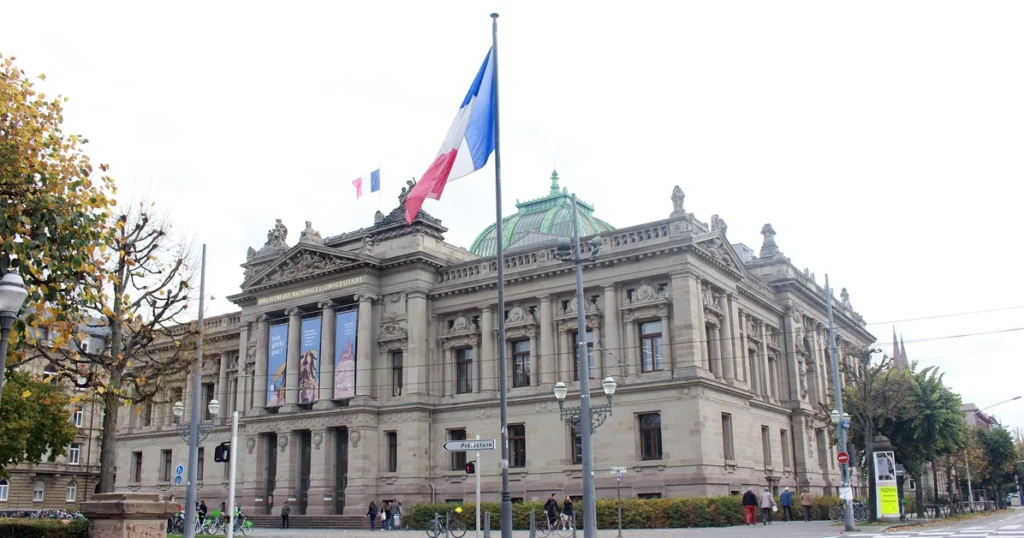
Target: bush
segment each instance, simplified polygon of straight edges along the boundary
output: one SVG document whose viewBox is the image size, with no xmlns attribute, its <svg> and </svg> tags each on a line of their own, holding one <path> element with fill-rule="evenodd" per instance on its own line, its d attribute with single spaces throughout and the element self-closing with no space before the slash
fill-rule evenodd
<svg viewBox="0 0 1024 538">
<path fill-rule="evenodd" d="M 622 499 L 622 527 L 626 529 L 719 527 L 741 525 L 745 519 L 741 495 L 700 498 Z M 456 515 L 467 529 L 475 528 L 475 503 L 458 504 L 423 504 L 407 508 L 403 514 L 404 524 L 414 529 L 425 529 L 437 512 L 443 518 L 448 511 Z M 535 511 L 538 526 L 544 520 L 543 502 L 530 502 L 513 503 L 513 528 L 524 530 L 529 529 L 530 512 Z M 610 499 L 599 499 L 596 504 L 597 512 L 596 516 L 598 529 L 613 529 L 617 527 L 617 502 Z M 828 520 L 828 509 L 843 502 L 837 497 L 814 497 L 812 507 L 812 518 L 818 520 Z M 500 530 L 500 503 L 482 503 L 481 519 L 483 524 L 484 512 L 491 512 L 491 530 Z M 578 502 L 573 505 L 577 520 L 577 527 L 582 528 L 583 522 L 582 503 Z M 794 516 L 798 519 L 803 517 L 798 498 L 794 496 Z M 780 521 L 782 517 L 781 510 L 772 513 L 772 521 Z M 457 515 L 454 511 L 457 506 L 462 506 L 462 513 Z"/>
<path fill-rule="evenodd" d="M 74 521 L 47 519 L 0 519 L 0 538 L 89 538 L 89 526 L 87 521 L 79 520 Z"/>
</svg>

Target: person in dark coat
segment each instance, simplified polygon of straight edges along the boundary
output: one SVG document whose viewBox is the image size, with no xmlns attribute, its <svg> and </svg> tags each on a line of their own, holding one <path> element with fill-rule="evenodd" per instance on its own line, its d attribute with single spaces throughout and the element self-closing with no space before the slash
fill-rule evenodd
<svg viewBox="0 0 1024 538">
<path fill-rule="evenodd" d="M 282 525 L 282 529 L 286 528 L 290 528 L 290 522 L 289 520 L 291 508 L 289 506 L 286 500 L 282 507 L 281 511 Z"/>
<path fill-rule="evenodd" d="M 371 501 L 367 514 L 370 521 L 371 531 L 375 530 L 375 524 L 377 516 L 379 512 L 377 507 L 374 501 Z"/>
<path fill-rule="evenodd" d="M 558 516 L 559 508 L 555 493 L 552 493 L 550 498 L 547 501 L 544 507 L 544 511 L 546 512 L 549 522 L 549 526 L 554 526 L 556 522 Z"/>
<path fill-rule="evenodd" d="M 742 503 L 745 513 L 745 525 L 752 525 L 756 524 L 756 510 L 758 503 L 758 496 L 753 492 L 753 488 L 748 488 L 748 491 L 742 496 Z"/>
<path fill-rule="evenodd" d="M 789 488 L 786 487 L 780 497 L 780 503 L 783 513 L 783 521 L 791 521 L 794 519 L 792 510 L 793 502 L 792 494 Z"/>
</svg>

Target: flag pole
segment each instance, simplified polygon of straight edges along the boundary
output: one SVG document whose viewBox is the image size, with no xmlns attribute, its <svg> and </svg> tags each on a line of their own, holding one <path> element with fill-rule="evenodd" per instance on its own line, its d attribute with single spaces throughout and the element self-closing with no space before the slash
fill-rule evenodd
<svg viewBox="0 0 1024 538">
<path fill-rule="evenodd" d="M 498 60 L 497 23 L 498 13 L 492 13 L 493 95 L 495 175 L 496 221 L 497 293 L 498 343 L 501 451 L 502 478 L 500 511 L 501 515 L 501 538 L 512 538 L 512 512 L 509 476 L 509 452 L 507 428 L 506 332 L 505 321 L 503 238 L 500 135 L 498 85 Z"/>
</svg>

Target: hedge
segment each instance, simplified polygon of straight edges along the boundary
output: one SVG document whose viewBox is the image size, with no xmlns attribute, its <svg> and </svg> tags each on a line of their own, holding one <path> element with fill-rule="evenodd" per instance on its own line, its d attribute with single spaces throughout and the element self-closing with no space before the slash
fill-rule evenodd
<svg viewBox="0 0 1024 538">
<path fill-rule="evenodd" d="M 0 518 L 0 538 L 89 538 L 89 525 L 87 521 L 81 520 L 67 520 L 20 518 L 14 519 Z"/>
<path fill-rule="evenodd" d="M 700 498 L 639 499 L 622 499 L 622 527 L 628 529 L 659 528 L 719 527 L 743 524 L 745 518 L 740 495 Z M 424 504 L 406 508 L 403 514 L 403 524 L 415 529 L 425 529 L 437 512 L 443 518 L 446 511 L 455 515 L 454 509 L 461 505 L 463 512 L 457 516 L 465 526 L 471 529 L 475 527 L 475 503 L 458 504 Z M 518 529 L 529 529 L 530 511 L 535 511 L 537 520 L 542 522 L 544 502 L 531 502 L 513 503 L 513 528 Z M 612 529 L 617 527 L 617 504 L 615 500 L 599 499 L 596 504 L 598 528 Z M 829 509 L 843 502 L 837 497 L 814 497 L 812 508 L 812 519 L 827 521 Z M 491 529 L 500 530 L 500 503 L 482 503 L 482 512 L 491 512 Z M 582 504 L 578 502 L 574 504 L 578 527 L 583 527 Z M 802 518 L 800 506 L 794 506 L 794 516 L 798 519 Z M 773 520 L 781 521 L 782 509 L 773 513 Z M 798 499 L 794 495 L 794 502 L 799 503 Z"/>
</svg>

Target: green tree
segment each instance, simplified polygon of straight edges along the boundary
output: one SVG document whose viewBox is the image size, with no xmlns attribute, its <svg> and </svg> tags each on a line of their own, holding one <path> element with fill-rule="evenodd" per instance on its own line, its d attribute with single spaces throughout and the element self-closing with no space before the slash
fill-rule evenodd
<svg viewBox="0 0 1024 538">
<path fill-rule="evenodd" d="M 1008 431 L 1002 428 L 992 429 L 979 429 L 977 433 L 978 441 L 988 461 L 987 473 L 981 483 L 984 488 L 996 491 L 996 499 L 998 503 L 1003 503 L 1003 488 L 1015 481 L 1014 472 L 1017 459 L 1017 451 L 1012 437 Z"/>
<path fill-rule="evenodd" d="M 39 463 L 45 458 L 52 462 L 59 456 L 64 455 L 68 447 L 75 437 L 77 429 L 71 421 L 69 398 L 61 386 L 42 381 L 25 372 L 13 371 L 7 376 L 2 395 L 4 404 L 0 409 L 0 476 L 7 476 L 7 467 L 24 463 Z"/>
<path fill-rule="evenodd" d="M 115 190 L 112 179 L 102 174 L 108 167 L 100 164 L 100 173 L 95 173 L 83 147 L 88 141 L 77 134 L 66 134 L 62 129 L 64 97 L 51 98 L 37 91 L 31 78 L 14 64 L 14 58 L 0 55 L 0 275 L 15 267 L 25 280 L 29 296 L 25 311 L 49 314 L 51 318 L 62 319 L 85 301 L 95 300 L 96 290 L 80 285 L 95 269 L 94 258 L 110 240 L 106 225 L 109 219 Z"/>
</svg>

